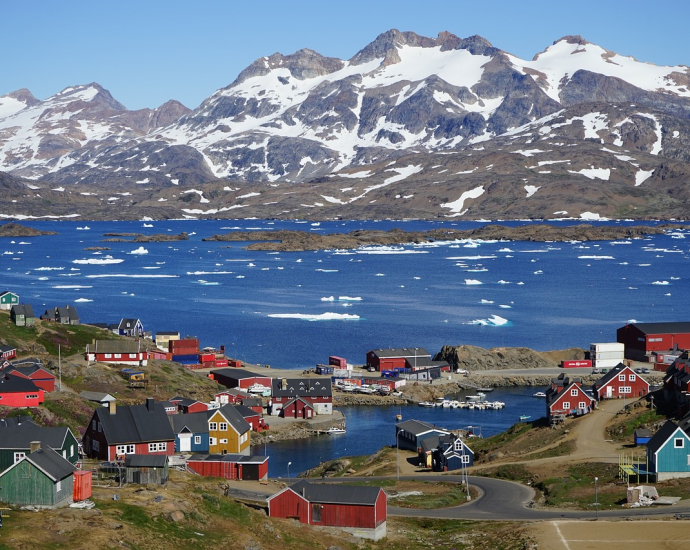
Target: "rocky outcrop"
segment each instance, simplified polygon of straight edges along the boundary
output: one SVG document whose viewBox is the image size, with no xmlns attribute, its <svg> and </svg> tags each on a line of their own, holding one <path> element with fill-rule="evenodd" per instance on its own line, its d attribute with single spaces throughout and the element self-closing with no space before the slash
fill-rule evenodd
<svg viewBox="0 0 690 550">
<path fill-rule="evenodd" d="M 567 350 L 547 352 L 539 352 L 526 348 L 493 348 L 488 350 L 479 347 L 466 345 L 454 346 L 447 345 L 433 358 L 438 361 L 446 361 L 455 369 L 463 369 L 473 373 L 485 370 L 514 369 L 547 368 L 557 367 L 560 361 L 570 359 L 584 359 L 584 350 L 577 348 L 572 348 Z M 504 385 L 523 385 L 518 383 Z M 476 377 L 472 376 L 472 383 Z"/>
<path fill-rule="evenodd" d="M 30 237 L 46 235 L 57 235 L 58 233 L 53 231 L 49 231 L 37 230 L 37 229 L 10 222 L 2 225 L 0 225 L 0 237 Z"/>
</svg>

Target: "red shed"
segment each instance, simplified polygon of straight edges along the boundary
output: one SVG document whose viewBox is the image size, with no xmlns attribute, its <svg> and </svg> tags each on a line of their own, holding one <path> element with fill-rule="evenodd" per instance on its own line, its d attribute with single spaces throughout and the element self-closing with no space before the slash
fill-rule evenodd
<svg viewBox="0 0 690 550">
<path fill-rule="evenodd" d="M 232 480 L 263 480 L 268 478 L 268 456 L 246 456 L 238 454 L 217 454 L 201 455 L 195 454 L 187 460 L 187 467 L 200 475 L 205 476 L 219 477 Z"/>
<path fill-rule="evenodd" d="M 383 490 L 376 487 L 350 486 L 335 484 L 312 484 L 304 479 L 268 498 L 269 517 L 294 518 L 305 524 L 336 527 L 360 537 L 374 540 L 378 540 L 386 536 L 387 500 Z"/>
<path fill-rule="evenodd" d="M 637 398 L 646 395 L 649 391 L 649 383 L 642 378 L 629 367 L 622 364 L 619 365 L 610 370 L 593 384 L 595 395 L 598 400 L 609 398 Z"/>
<path fill-rule="evenodd" d="M 51 392 L 55 390 L 55 383 L 56 379 L 53 374 L 37 365 L 33 365 L 29 366 L 20 366 L 16 367 L 12 366 L 3 369 L 3 372 L 11 375 L 30 380 L 38 387 L 47 392 Z"/>
<path fill-rule="evenodd" d="M 625 325 L 617 330 L 617 342 L 625 344 L 625 358 L 641 361 L 647 361 L 653 352 L 664 352 L 675 348 L 690 349 L 690 322 L 661 322 L 659 323 L 637 323 Z"/>
<path fill-rule="evenodd" d="M 36 407 L 44 402 L 44 390 L 36 386 L 32 381 L 22 377 L 8 375 L 0 376 L 0 403 L 5 406 L 14 407 Z"/>
<path fill-rule="evenodd" d="M 229 388 L 235 388 L 247 390 L 255 384 L 270 388 L 272 379 L 270 376 L 261 375 L 242 369 L 225 368 L 213 370 L 208 374 L 210 378 Z"/>
</svg>

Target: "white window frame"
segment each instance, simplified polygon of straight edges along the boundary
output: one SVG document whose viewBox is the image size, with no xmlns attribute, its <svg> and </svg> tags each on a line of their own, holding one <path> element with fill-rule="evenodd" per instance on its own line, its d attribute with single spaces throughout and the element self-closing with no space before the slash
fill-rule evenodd
<svg viewBox="0 0 690 550">
<path fill-rule="evenodd" d="M 216 438 L 214 437 L 210 437 L 209 440 L 209 446 L 214 446 L 218 443 L 216 443 Z"/>
<path fill-rule="evenodd" d="M 103 355 L 105 359 L 110 359 L 112 358 L 112 354 L 108 353 L 107 353 Z"/>
<path fill-rule="evenodd" d="M 470 456 L 468 454 L 465 454 L 461 455 L 461 463 L 468 464 L 469 464 L 470 460 Z"/>
<path fill-rule="evenodd" d="M 219 431 L 228 431 L 228 424 L 225 422 L 220 422 L 219 425 Z"/>
<path fill-rule="evenodd" d="M 636 380 L 636 375 L 634 374 L 629 374 L 628 378 L 629 382 L 635 382 Z"/>
<path fill-rule="evenodd" d="M 586 402 L 579 402 L 578 404 L 578 408 L 581 409 L 585 409 L 587 407 Z"/>
<path fill-rule="evenodd" d="M 56 492 L 62 491 L 61 490 L 61 481 L 57 481 L 55 485 Z"/>
<path fill-rule="evenodd" d="M 684 442 L 685 444 L 685 442 L 684 438 L 680 437 L 676 437 L 678 438 L 674 438 L 674 448 L 679 449 L 681 449 L 685 447 Z"/>
<path fill-rule="evenodd" d="M 562 404 L 563 410 L 570 410 L 570 402 L 563 402 Z"/>
<path fill-rule="evenodd" d="M 228 443 L 228 439 L 221 439 L 219 440 L 220 444 L 226 444 Z"/>
<path fill-rule="evenodd" d="M 571 396 L 576 397 L 578 395 L 578 391 L 577 388 L 572 388 L 570 394 Z"/>
<path fill-rule="evenodd" d="M 26 456 L 26 453 L 24 452 L 15 452 L 14 455 L 14 463 L 16 463 Z"/>
<path fill-rule="evenodd" d="M 626 376 L 625 378 L 625 374 L 621 374 L 618 376 L 618 380 L 622 382 L 625 382 Z"/>
<path fill-rule="evenodd" d="M 154 442 L 148 444 L 148 451 L 151 452 L 162 452 L 167 450 L 167 442 Z"/>
<path fill-rule="evenodd" d="M 622 386 L 620 387 L 619 388 L 619 393 L 622 394 L 632 394 L 632 387 L 628 386 Z"/>
<path fill-rule="evenodd" d="M 218 431 L 218 426 L 217 422 L 209 422 L 209 431 Z"/>
<path fill-rule="evenodd" d="M 128 454 L 135 454 L 135 445 L 133 444 L 122 444 L 120 445 L 116 445 L 116 453 L 117 455 Z"/>
<path fill-rule="evenodd" d="M 194 438 L 194 444 L 201 444 L 201 436 L 199 435 L 195 435 Z"/>
</svg>

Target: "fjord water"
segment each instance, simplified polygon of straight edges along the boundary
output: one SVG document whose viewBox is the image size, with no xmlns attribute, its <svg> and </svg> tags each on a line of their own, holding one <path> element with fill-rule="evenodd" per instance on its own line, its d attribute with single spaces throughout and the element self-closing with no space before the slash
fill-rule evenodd
<svg viewBox="0 0 690 550">
<path fill-rule="evenodd" d="M 418 230 L 441 227 L 476 228 L 477 222 L 304 222 L 253 220 L 188 220 L 149 222 L 50 222 L 33 220 L 26 225 L 58 231 L 58 235 L 33 238 L 0 238 L 0 287 L 19 293 L 21 302 L 32 304 L 37 315 L 56 305 L 75 304 L 83 322 L 116 322 L 123 317 L 141 318 L 146 331 L 176 331 L 199 338 L 202 346 L 225 346 L 228 356 L 254 363 L 301 370 L 327 361 L 329 355 L 338 355 L 355 364 L 364 363 L 366 350 L 383 347 L 423 347 L 433 354 L 444 345 L 524 346 L 539 350 L 589 346 L 591 342 L 616 341 L 616 329 L 632 319 L 643 322 L 688 320 L 685 305 L 690 297 L 686 276 L 689 256 L 685 230 L 638 240 L 560 243 L 506 242 L 462 242 L 386 247 L 356 251 L 274 252 L 245 251 L 246 243 L 201 241 L 205 237 L 234 230 L 295 229 L 316 232 L 346 232 L 361 228 Z M 138 243 L 104 243 L 104 232 L 175 233 L 188 232 L 189 241 Z M 111 248 L 101 252 L 84 249 L 97 246 Z M 606 222 L 626 226 L 632 222 Z"/>
</svg>

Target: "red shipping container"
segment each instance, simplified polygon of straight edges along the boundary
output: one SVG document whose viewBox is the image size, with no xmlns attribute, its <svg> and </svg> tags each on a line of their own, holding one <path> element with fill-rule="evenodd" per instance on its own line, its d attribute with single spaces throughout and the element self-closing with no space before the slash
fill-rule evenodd
<svg viewBox="0 0 690 550">
<path fill-rule="evenodd" d="M 203 368 L 215 368 L 215 361 L 204 361 L 202 362 Z"/>
<path fill-rule="evenodd" d="M 241 361 L 235 360 L 230 360 L 229 363 L 230 367 L 235 368 L 239 368 L 243 367 L 243 365 Z"/>
<path fill-rule="evenodd" d="M 215 354 L 213 353 L 201 353 L 200 355 L 199 353 L 199 358 L 200 362 L 204 363 L 208 361 L 215 361 Z"/>
<path fill-rule="evenodd" d="M 655 364 L 654 362 L 654 371 L 659 371 L 664 372 L 668 369 L 669 365 L 668 364 L 656 362 Z"/>
<path fill-rule="evenodd" d="M 86 500 L 90 498 L 92 494 L 92 471 L 78 470 L 73 473 L 73 501 L 76 502 Z"/>
<path fill-rule="evenodd" d="M 198 353 L 198 349 L 190 348 L 176 348 L 172 353 L 173 356 L 198 356 L 199 352 Z"/>
<path fill-rule="evenodd" d="M 332 365 L 337 366 L 341 368 L 347 368 L 347 362 L 344 358 L 336 356 L 329 356 L 329 365 Z"/>
<path fill-rule="evenodd" d="M 215 367 L 227 367 L 229 363 L 228 360 L 224 359 L 217 359 L 213 362 L 215 363 Z"/>
<path fill-rule="evenodd" d="M 591 360 L 565 360 L 561 362 L 561 368 L 591 368 L 592 364 Z"/>
</svg>

